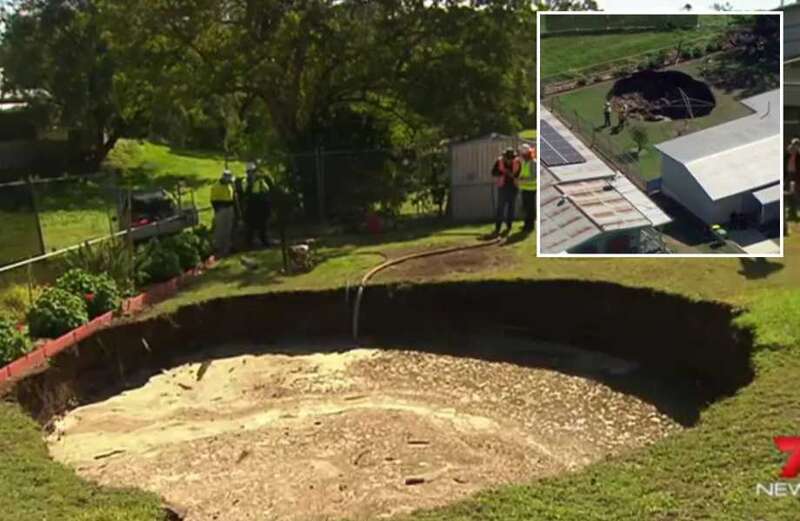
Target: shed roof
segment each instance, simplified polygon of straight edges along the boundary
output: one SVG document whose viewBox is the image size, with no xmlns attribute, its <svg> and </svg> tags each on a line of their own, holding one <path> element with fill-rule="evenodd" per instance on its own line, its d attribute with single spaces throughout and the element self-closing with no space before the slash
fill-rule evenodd
<svg viewBox="0 0 800 521">
<path fill-rule="evenodd" d="M 609 178 L 559 183 L 549 168 L 541 165 L 541 237 L 543 253 L 562 253 L 607 232 L 636 229 L 651 226 L 658 226 L 671 222 L 670 218 L 626 178 L 621 175 Z"/>
<path fill-rule="evenodd" d="M 515 136 L 499 133 L 490 133 L 485 135 L 460 141 L 449 143 L 449 147 L 455 147 L 487 141 L 516 141 L 520 143 L 526 143 L 532 146 L 536 144 L 536 140 L 531 140 Z"/>
<path fill-rule="evenodd" d="M 578 208 L 575 202 L 564 196 L 557 188 L 557 182 L 553 175 L 546 167 L 542 166 L 540 174 L 540 204 L 542 217 L 540 234 L 541 252 L 550 254 L 557 253 L 563 253 L 583 243 L 588 241 L 602 233 L 600 227 Z"/>
<path fill-rule="evenodd" d="M 753 190 L 779 181 L 781 174 L 775 158 L 781 156 L 780 119 L 780 90 L 773 90 L 741 101 L 755 112 L 751 115 L 656 145 L 660 152 L 683 164 L 710 198 L 715 201 L 733 195 Z"/>
</svg>

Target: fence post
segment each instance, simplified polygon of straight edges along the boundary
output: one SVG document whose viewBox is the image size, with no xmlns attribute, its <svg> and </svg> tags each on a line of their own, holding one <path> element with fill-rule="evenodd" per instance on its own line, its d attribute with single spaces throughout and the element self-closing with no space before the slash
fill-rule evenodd
<svg viewBox="0 0 800 521">
<path fill-rule="evenodd" d="M 33 209 L 36 219 L 36 223 L 40 249 L 42 254 L 46 253 L 46 246 L 41 221 L 36 193 L 32 177 L 28 175 L 27 181 L 30 192 Z"/>
</svg>

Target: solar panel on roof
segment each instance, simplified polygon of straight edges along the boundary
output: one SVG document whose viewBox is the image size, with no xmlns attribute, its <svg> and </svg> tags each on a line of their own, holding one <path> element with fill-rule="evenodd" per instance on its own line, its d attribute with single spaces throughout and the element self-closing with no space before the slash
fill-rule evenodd
<svg viewBox="0 0 800 521">
<path fill-rule="evenodd" d="M 540 123 L 541 129 L 541 158 L 544 163 L 549 166 L 560 166 L 587 162 L 586 160 L 573 146 L 546 121 L 542 120 Z"/>
</svg>

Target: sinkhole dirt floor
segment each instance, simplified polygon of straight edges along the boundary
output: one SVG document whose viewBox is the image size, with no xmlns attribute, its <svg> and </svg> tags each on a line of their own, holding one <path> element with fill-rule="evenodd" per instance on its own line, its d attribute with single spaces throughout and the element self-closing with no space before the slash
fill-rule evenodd
<svg viewBox="0 0 800 521">
<path fill-rule="evenodd" d="M 620 375 L 633 368 L 627 363 L 560 346 L 537 344 L 532 349 L 546 363 L 525 366 L 412 351 L 338 347 L 301 346 L 264 348 L 233 346 L 203 353 L 208 356 L 142 379 L 143 384 L 105 400 L 77 408 L 57 420 L 48 440 L 52 457 L 75 467 L 81 476 L 106 485 L 139 487 L 155 492 L 186 512 L 187 521 L 284 519 L 303 520 L 378 518 L 455 501 L 485 488 L 573 470 L 611 454 L 656 441 L 681 427 L 650 404 L 616 391 L 596 379 L 569 375 L 590 372 Z M 556 350 L 561 368 L 553 370 Z"/>
</svg>

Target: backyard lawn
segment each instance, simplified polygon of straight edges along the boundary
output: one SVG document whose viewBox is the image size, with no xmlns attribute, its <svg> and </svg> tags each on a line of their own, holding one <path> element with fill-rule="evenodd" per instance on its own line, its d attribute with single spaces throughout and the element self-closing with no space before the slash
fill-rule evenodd
<svg viewBox="0 0 800 521">
<path fill-rule="evenodd" d="M 637 33 L 623 33 L 551 36 L 541 39 L 541 82 L 546 83 L 549 77 L 558 76 L 612 62 L 644 55 L 662 49 L 674 49 L 681 42 L 686 45 L 708 40 L 718 34 L 718 27 L 701 26 L 699 30 L 652 31 Z"/>
<path fill-rule="evenodd" d="M 488 258 L 471 270 L 448 270 L 425 279 L 565 279 L 603 280 L 733 303 L 749 310 L 737 320 L 738 326 L 754 328 L 759 346 L 753 358 L 756 379 L 736 394 L 705 409 L 698 424 L 655 445 L 597 463 L 580 472 L 496 489 L 444 508 L 418 512 L 401 519 L 417 521 L 518 520 L 541 519 L 584 520 L 701 519 L 717 520 L 742 519 L 796 520 L 797 499 L 755 497 L 755 483 L 776 481 L 785 457 L 772 446 L 773 435 L 795 434 L 800 423 L 800 399 L 796 392 L 796 376 L 800 371 L 800 264 L 794 261 L 800 254 L 800 226 L 793 224 L 793 236 L 786 241 L 786 260 L 769 260 L 766 264 L 736 259 L 637 259 L 536 259 L 532 237 L 508 246 L 487 248 Z M 78 479 L 73 471 L 49 458 L 39 427 L 14 404 L 0 404 L 0 479 L 9 485 L 0 488 L 0 500 L 9 519 L 28 520 L 53 519 L 151 521 L 159 519 L 156 496 L 138 491 L 101 488 Z M 255 271 L 242 268 L 239 257 L 228 258 L 176 298 L 151 311 L 166 314 L 181 305 L 192 305 L 207 299 L 236 294 L 337 287 L 354 282 L 367 269 L 387 256 L 450 244 L 474 244 L 486 230 L 482 227 L 421 227 L 392 232 L 380 240 L 364 236 L 344 236 L 324 242 L 320 251 L 322 263 L 311 273 L 288 278 L 279 274 L 277 251 L 264 251 L 248 255 L 263 262 Z M 414 267 L 392 269 L 379 280 L 409 283 Z"/>
<path fill-rule="evenodd" d="M 710 85 L 716 100 L 716 108 L 708 115 L 690 121 L 670 121 L 648 122 L 634 120 L 621 132 L 615 134 L 609 129 L 600 129 L 603 123 L 603 105 L 607 94 L 613 86 L 613 80 L 571 91 L 556 97 L 554 106 L 556 111 L 570 120 L 574 120 L 576 114 L 587 123 L 579 128 L 579 132 L 587 141 L 591 141 L 591 134 L 594 130 L 603 138 L 609 140 L 618 150 L 635 151 L 636 147 L 630 131 L 632 126 L 638 126 L 646 131 L 649 139 L 649 144 L 639 156 L 639 168 L 643 177 L 653 179 L 660 177 L 660 155 L 653 145 L 677 137 L 678 129 L 684 129 L 687 124 L 691 132 L 717 125 L 753 113 L 750 109 L 738 101 L 743 93 L 742 89 L 729 90 Z M 701 62 L 697 61 L 667 68 L 684 72 L 698 79 L 707 80 L 700 72 Z M 624 162 L 624 160 L 615 155 L 614 158 Z"/>
</svg>

